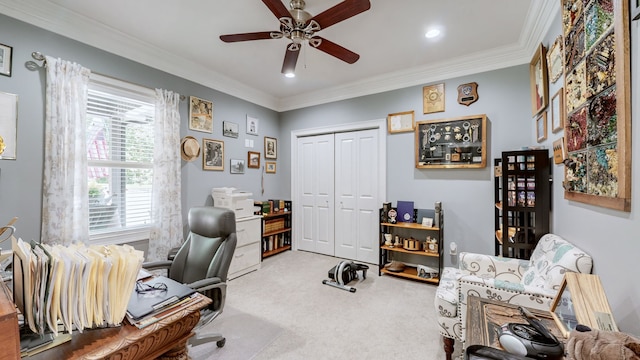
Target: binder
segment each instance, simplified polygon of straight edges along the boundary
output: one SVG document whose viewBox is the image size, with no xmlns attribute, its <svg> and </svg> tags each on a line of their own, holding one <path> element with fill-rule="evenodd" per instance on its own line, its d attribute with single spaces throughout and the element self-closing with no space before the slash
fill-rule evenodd
<svg viewBox="0 0 640 360">
<path fill-rule="evenodd" d="M 184 284 L 163 276 L 157 276 L 141 284 L 145 284 L 145 288 L 154 287 L 154 285 L 162 284 L 166 284 L 166 290 L 152 290 L 143 292 L 133 291 L 127 307 L 127 312 L 133 320 L 138 320 L 154 312 L 160 311 L 177 303 L 183 299 L 193 294 L 195 290 Z"/>
</svg>

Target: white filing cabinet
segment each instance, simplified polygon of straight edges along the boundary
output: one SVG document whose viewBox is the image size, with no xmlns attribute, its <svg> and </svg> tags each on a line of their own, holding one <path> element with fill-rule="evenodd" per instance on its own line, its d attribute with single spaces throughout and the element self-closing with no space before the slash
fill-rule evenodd
<svg viewBox="0 0 640 360">
<path fill-rule="evenodd" d="M 233 279 L 250 272 L 259 269 L 261 265 L 261 216 L 251 216 L 242 218 L 236 219 L 236 224 L 237 244 L 229 270 L 228 279 Z"/>
</svg>

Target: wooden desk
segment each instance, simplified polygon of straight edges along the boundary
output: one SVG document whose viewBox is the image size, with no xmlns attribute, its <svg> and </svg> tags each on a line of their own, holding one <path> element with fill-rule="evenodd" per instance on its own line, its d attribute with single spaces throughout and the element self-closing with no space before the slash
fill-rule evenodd
<svg viewBox="0 0 640 360">
<path fill-rule="evenodd" d="M 149 359 L 164 358 L 176 360 L 181 359 L 188 359 L 187 348 L 187 341 L 193 334 L 192 330 L 200 319 L 200 310 L 211 303 L 211 299 L 198 293 L 202 300 L 183 310 L 145 328 L 139 329 L 125 321 L 123 326 L 112 328 L 86 330 L 82 333 L 74 333 L 70 341 L 51 349 L 27 358 L 35 360 L 60 359 Z"/>
<path fill-rule="evenodd" d="M 469 296 L 467 304 L 467 321 L 465 346 L 478 345 L 484 345 L 502 349 L 498 340 L 499 332 L 501 325 L 508 323 L 519 323 L 528 324 L 525 318 L 519 313 L 517 305 L 514 305 L 473 296 Z M 566 349 L 566 340 L 557 326 L 549 311 L 543 311 L 535 309 L 527 308 L 532 313 L 537 316 L 559 341 L 563 342 Z"/>
</svg>

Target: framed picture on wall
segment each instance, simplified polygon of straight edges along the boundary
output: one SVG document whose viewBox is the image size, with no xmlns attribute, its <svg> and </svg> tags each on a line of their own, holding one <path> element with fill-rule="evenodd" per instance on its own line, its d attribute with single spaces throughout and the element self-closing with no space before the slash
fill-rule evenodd
<svg viewBox="0 0 640 360">
<path fill-rule="evenodd" d="M 551 114 L 552 132 L 555 133 L 563 130 L 565 113 L 564 111 L 564 88 L 560 88 L 553 96 L 551 99 L 551 104 L 550 108 Z"/>
<path fill-rule="evenodd" d="M 0 91 L 0 159 L 7 159 L 16 160 L 17 129 L 18 105 L 18 95 Z"/>
<path fill-rule="evenodd" d="M 228 121 L 224 121 L 223 124 L 223 136 L 235 138 L 238 138 L 239 134 L 239 127 L 237 123 L 230 122 Z"/>
<path fill-rule="evenodd" d="M 248 164 L 248 168 L 260 168 L 260 152 L 256 152 L 250 151 L 248 153 L 248 160 L 247 158 Z"/>
<path fill-rule="evenodd" d="M 203 139 L 203 170 L 209 170 L 224 171 L 224 142 L 222 141 L 210 139 Z"/>
<path fill-rule="evenodd" d="M 11 46 L 0 44 L 0 75 L 11 76 L 12 64 L 12 52 L 13 50 Z"/>
<path fill-rule="evenodd" d="M 199 98 L 194 96 L 190 96 L 189 119 L 189 129 L 192 130 L 210 133 L 213 133 L 213 102 Z"/>
<path fill-rule="evenodd" d="M 268 162 L 270 161 L 266 162 L 266 167 L 265 172 L 268 173 L 276 173 L 276 162 Z"/>
<path fill-rule="evenodd" d="M 414 130 L 415 128 L 414 111 L 407 111 L 403 112 L 388 114 L 387 121 L 388 119 L 388 132 L 390 133 L 409 132 Z"/>
<path fill-rule="evenodd" d="M 640 0 L 630 0 L 630 8 L 629 10 L 631 19 L 634 20 L 640 20 Z"/>
<path fill-rule="evenodd" d="M 265 137 L 264 140 L 264 144 L 265 158 L 268 159 L 276 159 L 277 157 L 277 139 L 269 137 Z"/>
<path fill-rule="evenodd" d="M 551 46 L 547 55 L 547 63 L 549 78 L 551 82 L 555 83 L 563 74 L 564 69 L 563 52 L 563 39 L 561 35 L 559 35 Z"/>
<path fill-rule="evenodd" d="M 542 43 L 539 46 L 530 63 L 530 82 L 531 96 L 532 114 L 536 115 L 546 108 L 548 101 L 548 90 L 546 58 L 546 50 Z"/>
<path fill-rule="evenodd" d="M 541 142 L 545 140 L 547 137 L 547 115 L 546 111 L 545 111 L 538 116 L 536 120 L 536 134 L 537 142 Z"/>
<path fill-rule="evenodd" d="M 246 133 L 252 135 L 258 135 L 258 131 L 259 119 L 251 117 L 252 116 L 247 115 L 246 120 Z"/>
<path fill-rule="evenodd" d="M 231 159 L 230 162 L 230 173 L 233 174 L 244 174 L 245 165 L 245 161 L 240 159 Z"/>
<path fill-rule="evenodd" d="M 439 84 L 431 85 L 423 87 L 423 113 L 426 114 L 445 111 L 445 103 L 444 82 Z"/>
</svg>

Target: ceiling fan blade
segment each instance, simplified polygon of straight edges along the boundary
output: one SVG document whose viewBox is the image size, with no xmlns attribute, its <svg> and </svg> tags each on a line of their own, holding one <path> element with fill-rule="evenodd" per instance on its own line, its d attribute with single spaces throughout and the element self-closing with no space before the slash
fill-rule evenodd
<svg viewBox="0 0 640 360">
<path fill-rule="evenodd" d="M 276 18 L 280 19 L 284 17 L 291 17 L 291 15 L 289 11 L 286 7 L 282 2 L 281 0 L 262 0 L 263 2 L 276 17 Z"/>
<path fill-rule="evenodd" d="M 369 9 L 371 5 L 369 0 L 346 0 L 338 4 L 313 17 L 309 21 L 315 20 L 323 30 L 339 22 L 354 16 Z"/>
<path fill-rule="evenodd" d="M 278 39 L 283 37 L 282 33 L 278 31 L 264 31 L 266 32 L 261 32 L 243 33 L 237 34 L 221 35 L 220 38 L 223 41 L 228 43 L 235 42 L 255 40 L 270 39 Z"/>
<path fill-rule="evenodd" d="M 293 73 L 295 70 L 296 65 L 297 61 L 300 51 L 299 51 L 299 47 L 297 47 L 298 50 L 290 50 L 288 45 L 283 63 L 283 64 L 281 73 L 285 74 L 289 73 Z"/>
<path fill-rule="evenodd" d="M 350 64 L 354 63 L 359 59 L 359 55 L 339 45 L 321 37 L 315 36 L 309 40 L 309 44 L 313 47 L 337 58 Z"/>
</svg>

